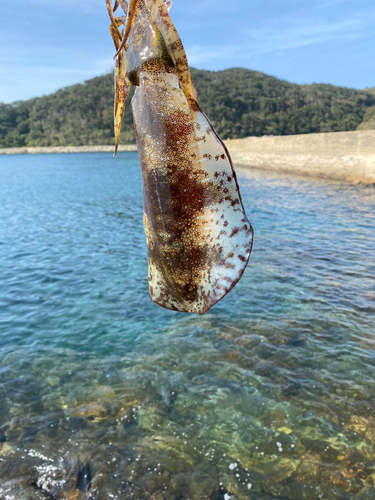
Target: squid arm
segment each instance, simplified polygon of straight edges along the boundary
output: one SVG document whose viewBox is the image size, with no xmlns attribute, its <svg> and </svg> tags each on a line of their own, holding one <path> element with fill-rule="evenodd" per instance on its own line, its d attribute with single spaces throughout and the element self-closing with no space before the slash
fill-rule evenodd
<svg viewBox="0 0 375 500">
<path fill-rule="evenodd" d="M 187 58 L 182 42 L 174 25 L 169 15 L 167 7 L 163 0 L 146 0 L 145 4 L 151 13 L 162 35 L 167 47 L 169 53 L 176 68 L 180 85 L 188 100 L 191 108 L 196 108 L 197 102 L 197 93 L 190 74 Z M 133 25 L 139 2 L 139 0 L 130 0 L 128 8 L 128 13 L 127 20 L 121 43 L 114 57 L 116 57 L 126 45 L 128 39 Z"/>
<path fill-rule="evenodd" d="M 145 4 L 150 11 L 162 35 L 170 55 L 175 65 L 177 72 L 180 85 L 189 103 L 190 107 L 196 110 L 197 104 L 197 93 L 190 74 L 187 58 L 182 42 L 174 25 L 171 19 L 167 8 L 163 0 L 146 0 Z"/>
<path fill-rule="evenodd" d="M 125 49 L 120 50 L 115 64 L 114 81 L 115 91 L 114 114 L 115 146 L 115 151 L 114 156 L 116 156 L 118 148 L 121 127 L 124 116 L 126 102 L 130 88 L 130 83 L 126 76 L 125 65 Z M 121 44 L 122 37 L 119 30 L 119 27 L 127 22 L 127 18 L 124 16 L 114 17 L 111 0 L 106 0 L 107 8 L 111 22 L 109 29 L 117 51 Z M 120 0 L 120 3 L 123 9 L 127 7 L 127 2 Z M 116 1 L 115 8 L 118 3 Z"/>
<path fill-rule="evenodd" d="M 125 103 L 130 89 L 130 85 L 125 73 L 125 53 L 127 46 L 126 44 L 133 26 L 139 2 L 139 0 L 130 0 L 129 4 L 124 0 L 116 0 L 114 8 L 112 8 L 112 0 L 106 0 L 107 8 L 111 20 L 110 31 L 117 51 L 114 57 L 117 57 L 115 71 L 115 117 L 114 121 L 115 135 L 115 152 L 114 156 L 116 156 L 118 147 L 120 131 L 125 109 Z M 168 10 L 163 0 L 146 0 L 146 6 L 150 11 L 153 16 L 166 44 L 169 53 L 176 68 L 180 86 L 184 93 L 192 110 L 198 111 L 199 107 L 197 103 L 197 94 L 196 89 L 191 77 L 186 54 L 182 42 L 174 25 L 169 15 Z M 120 4 L 125 13 L 127 13 L 126 22 L 123 22 L 123 17 L 115 18 L 113 11 L 117 9 Z M 118 28 L 119 24 L 124 24 L 124 29 L 120 35 Z"/>
<path fill-rule="evenodd" d="M 115 3 L 113 10 L 116 11 L 119 5 L 121 7 L 125 14 L 127 14 L 128 10 L 128 2 L 125 0 L 116 0 Z"/>
<path fill-rule="evenodd" d="M 139 2 L 139 0 L 130 0 L 128 7 L 127 16 L 127 18 L 124 31 L 122 35 L 122 39 L 120 44 L 114 57 L 115 59 L 119 54 L 125 47 L 128 39 L 130 35 L 131 30 L 133 26 L 138 6 Z"/>
</svg>

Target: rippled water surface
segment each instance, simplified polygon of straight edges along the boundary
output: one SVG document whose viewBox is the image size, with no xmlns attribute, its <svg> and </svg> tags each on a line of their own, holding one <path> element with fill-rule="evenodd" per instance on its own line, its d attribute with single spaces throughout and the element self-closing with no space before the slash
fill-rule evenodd
<svg viewBox="0 0 375 500">
<path fill-rule="evenodd" d="M 148 297 L 146 248 L 142 225 L 142 192 L 137 154 L 121 152 L 115 161 L 110 154 L 0 156 L 0 500 L 58 499 L 259 500 L 375 499 L 375 188 L 264 174 L 254 171 L 238 171 L 244 204 L 255 231 L 254 251 L 242 280 L 229 295 L 203 317 L 170 312 L 155 306 Z"/>
</svg>

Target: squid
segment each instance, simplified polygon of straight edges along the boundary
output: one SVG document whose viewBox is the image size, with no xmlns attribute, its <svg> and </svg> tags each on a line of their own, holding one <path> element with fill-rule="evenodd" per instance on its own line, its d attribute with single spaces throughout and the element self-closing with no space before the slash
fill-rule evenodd
<svg viewBox="0 0 375 500">
<path fill-rule="evenodd" d="M 164 308 L 180 312 L 204 314 L 236 285 L 245 270 L 252 250 L 253 230 L 244 210 L 236 176 L 228 150 L 199 106 L 196 89 L 192 80 L 184 47 L 169 14 L 172 0 L 116 0 L 114 7 L 111 0 L 106 0 L 110 23 L 110 32 L 116 49 L 114 126 L 115 132 L 115 157 L 117 150 L 126 101 L 131 84 L 137 86 L 131 103 L 142 176 L 144 216 L 143 220 L 147 244 L 149 293 L 152 301 Z M 120 6 L 124 15 L 116 17 L 114 13 Z"/>
</svg>

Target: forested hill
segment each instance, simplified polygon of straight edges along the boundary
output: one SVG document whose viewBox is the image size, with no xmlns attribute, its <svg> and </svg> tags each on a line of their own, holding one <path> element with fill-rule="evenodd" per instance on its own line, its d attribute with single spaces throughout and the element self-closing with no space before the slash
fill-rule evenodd
<svg viewBox="0 0 375 500">
<path fill-rule="evenodd" d="M 250 70 L 236 68 L 217 72 L 192 69 L 191 74 L 198 90 L 199 103 L 223 139 L 268 135 L 282 135 L 355 130 L 359 128 L 375 128 L 375 89 L 359 90 L 324 84 L 298 85 Z M 59 90 L 53 94 L 11 104 L 0 104 L 0 147 L 39 146 L 55 146 L 113 144 L 113 73 Z M 129 98 L 121 136 L 121 144 L 130 144 L 135 142 Z"/>
</svg>

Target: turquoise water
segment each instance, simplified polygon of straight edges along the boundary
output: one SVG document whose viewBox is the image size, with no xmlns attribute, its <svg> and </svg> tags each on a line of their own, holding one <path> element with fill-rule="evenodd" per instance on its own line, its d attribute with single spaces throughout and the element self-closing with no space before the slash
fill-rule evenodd
<svg viewBox="0 0 375 500">
<path fill-rule="evenodd" d="M 375 188 L 238 170 L 244 205 L 255 231 L 254 250 L 244 277 L 228 296 L 202 317 L 166 311 L 152 303 L 148 297 L 146 248 L 142 225 L 142 190 L 137 154 L 120 152 L 116 161 L 110 154 L 0 156 L 0 500 L 57 499 L 260 500 L 375 499 Z"/>
</svg>

